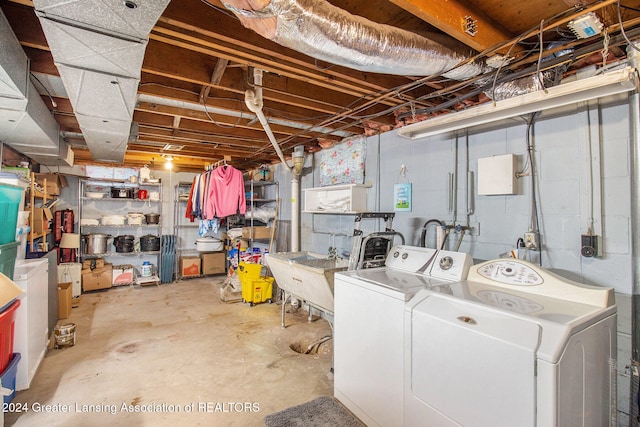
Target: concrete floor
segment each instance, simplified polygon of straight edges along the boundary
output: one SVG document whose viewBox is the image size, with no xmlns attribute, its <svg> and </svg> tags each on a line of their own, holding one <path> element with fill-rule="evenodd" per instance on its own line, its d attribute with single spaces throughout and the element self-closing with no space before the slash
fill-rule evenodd
<svg viewBox="0 0 640 427">
<path fill-rule="evenodd" d="M 76 323 L 76 346 L 48 350 L 29 389 L 17 393 L 13 401 L 27 411 L 5 413 L 5 426 L 173 426 L 177 425 L 206 426 L 263 426 L 265 415 L 333 393 L 332 356 L 332 340 L 323 343 L 315 355 L 300 354 L 289 347 L 304 347 L 331 333 L 331 326 L 323 319 L 307 322 L 307 311 L 288 309 L 286 329 L 281 328 L 279 304 L 261 304 L 225 303 L 220 300 L 221 275 L 157 286 L 113 288 L 107 291 L 83 294 L 78 307 L 73 308 L 70 318 L 59 323 Z"/>
</svg>

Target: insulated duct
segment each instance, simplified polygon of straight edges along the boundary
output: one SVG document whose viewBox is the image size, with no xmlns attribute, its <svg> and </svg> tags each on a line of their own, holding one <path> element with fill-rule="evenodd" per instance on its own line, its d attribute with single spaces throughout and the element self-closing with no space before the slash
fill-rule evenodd
<svg viewBox="0 0 640 427">
<path fill-rule="evenodd" d="M 168 4 L 169 0 L 124 1 L 120 0 L 34 0 L 34 5 L 52 54 L 88 147 L 94 160 L 113 162 L 123 162 L 129 138 L 141 69 L 149 33 Z"/>
<path fill-rule="evenodd" d="M 464 80 L 483 73 L 485 68 L 481 63 L 467 61 L 472 53 L 469 49 L 455 49 L 408 31 L 370 21 L 362 17 L 353 15 L 322 0 L 272 0 L 266 5 L 258 0 L 225 0 L 222 4 L 236 15 L 244 26 L 281 45 L 324 61 L 363 71 L 412 76 L 442 75 L 455 80 Z M 252 10 L 244 9 L 248 4 Z"/>
<path fill-rule="evenodd" d="M 54 165 L 61 164 L 71 166 L 73 162 L 73 155 L 71 150 L 64 141 L 59 141 L 59 127 L 46 105 L 29 79 L 29 61 L 2 11 L 0 10 L 0 68 L 0 141 L 44 165 Z M 38 158 L 32 157 L 33 153 L 46 155 Z M 61 157 L 61 150 L 65 152 Z"/>
</svg>

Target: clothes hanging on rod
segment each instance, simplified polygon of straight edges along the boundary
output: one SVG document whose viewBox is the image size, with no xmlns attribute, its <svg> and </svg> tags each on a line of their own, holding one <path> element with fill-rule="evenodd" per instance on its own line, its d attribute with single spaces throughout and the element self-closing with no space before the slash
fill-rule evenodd
<svg viewBox="0 0 640 427">
<path fill-rule="evenodd" d="M 221 219 L 239 213 L 243 215 L 246 213 L 246 203 L 243 173 L 229 164 L 224 160 L 216 163 L 217 167 L 209 169 L 213 164 L 207 166 L 207 170 L 197 176 L 193 179 L 185 214 L 185 217 L 192 221 Z M 215 224 L 209 223 L 205 225 L 201 224 L 200 228 L 213 229 L 217 228 Z"/>
<path fill-rule="evenodd" d="M 210 174 L 208 186 L 206 190 L 205 200 L 206 200 L 203 210 L 204 218 L 211 219 L 215 217 L 222 218 L 239 213 L 243 216 L 246 212 L 246 204 L 244 180 L 242 172 L 230 165 L 224 165 L 213 170 Z"/>
</svg>

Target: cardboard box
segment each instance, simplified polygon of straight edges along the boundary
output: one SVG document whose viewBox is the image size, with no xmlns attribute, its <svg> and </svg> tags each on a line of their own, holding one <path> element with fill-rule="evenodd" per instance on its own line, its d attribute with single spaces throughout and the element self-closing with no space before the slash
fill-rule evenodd
<svg viewBox="0 0 640 427">
<path fill-rule="evenodd" d="M 271 228 L 264 226 L 257 226 L 253 228 L 253 237 L 251 234 L 252 227 L 242 227 L 242 237 L 248 239 L 266 239 L 270 238 L 271 234 Z"/>
<path fill-rule="evenodd" d="M 25 292 L 22 288 L 21 288 L 7 276 L 0 272 L 0 308 L 4 309 L 7 306 Z"/>
<path fill-rule="evenodd" d="M 226 271 L 226 252 L 203 252 L 199 254 L 202 261 L 202 274 L 207 275 L 224 274 Z"/>
<path fill-rule="evenodd" d="M 82 286 L 83 292 L 110 288 L 112 285 L 112 264 L 105 264 L 103 267 L 92 270 L 88 269 L 82 271 Z"/>
<path fill-rule="evenodd" d="M 134 283 L 134 271 L 132 265 L 118 265 L 112 267 L 112 285 L 116 286 L 123 285 L 128 285 Z"/>
<path fill-rule="evenodd" d="M 181 256 L 180 259 L 180 269 L 182 277 L 196 276 L 200 276 L 201 266 L 201 258 L 198 256 Z"/>
<path fill-rule="evenodd" d="M 54 218 L 50 208 L 34 208 L 33 217 L 31 221 L 31 228 L 33 233 L 37 234 L 41 234 L 49 230 L 50 221 Z"/>
<path fill-rule="evenodd" d="M 58 283 L 58 319 L 66 319 L 70 317 L 72 306 L 72 282 L 67 282 L 63 283 Z"/>
<path fill-rule="evenodd" d="M 46 191 L 47 195 L 60 195 L 61 189 L 67 186 L 67 182 L 65 177 L 61 175 L 57 174 L 47 173 L 36 173 L 35 176 L 37 183 L 44 188 L 46 187 Z M 46 185 L 44 184 L 46 179 Z"/>
<path fill-rule="evenodd" d="M 83 265 L 82 270 L 91 269 L 93 265 L 93 269 L 100 268 L 104 267 L 105 263 L 103 258 L 94 258 L 92 259 L 87 259 L 83 260 Z"/>
</svg>

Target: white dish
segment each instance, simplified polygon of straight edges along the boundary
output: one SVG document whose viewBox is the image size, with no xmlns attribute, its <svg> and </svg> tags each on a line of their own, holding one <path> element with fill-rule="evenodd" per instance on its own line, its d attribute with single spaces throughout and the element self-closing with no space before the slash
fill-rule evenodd
<svg viewBox="0 0 640 427">
<path fill-rule="evenodd" d="M 102 216 L 102 220 L 101 221 L 102 225 L 124 225 L 125 221 L 125 217 L 121 215 L 109 215 L 107 216 Z"/>
<path fill-rule="evenodd" d="M 91 199 L 100 199 L 104 198 L 104 193 L 96 192 L 85 192 L 86 196 Z"/>
</svg>

